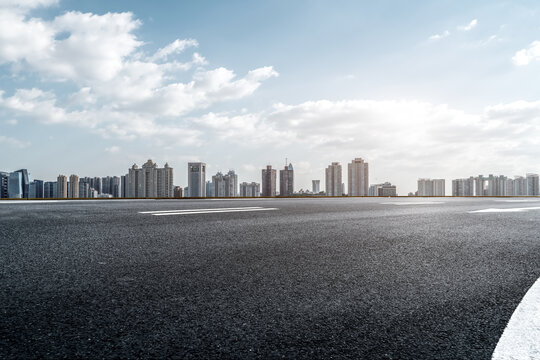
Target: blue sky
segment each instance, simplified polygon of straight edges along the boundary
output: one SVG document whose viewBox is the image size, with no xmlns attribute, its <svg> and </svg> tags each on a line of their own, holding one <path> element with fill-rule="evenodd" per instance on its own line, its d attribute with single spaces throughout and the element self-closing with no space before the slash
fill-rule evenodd
<svg viewBox="0 0 540 360">
<path fill-rule="evenodd" d="M 260 169 L 268 163 L 280 168 L 288 157 L 296 167 L 296 190 L 309 187 L 312 179 L 324 179 L 324 167 L 334 160 L 345 163 L 358 156 L 369 161 L 371 183 L 390 181 L 397 184 L 400 195 L 415 190 L 418 177 L 446 178 L 449 193 L 449 179 L 487 173 L 517 175 L 539 171 L 540 111 L 538 74 L 540 67 L 540 6 L 532 1 L 375 1 L 230 1 L 180 2 L 106 1 L 0 0 L 0 169 L 28 168 L 33 178 L 52 180 L 59 174 L 86 176 L 123 175 L 133 163 L 143 164 L 149 157 L 162 166 L 166 161 L 175 168 L 175 184 L 185 186 L 187 161 L 206 161 L 210 174 L 235 168 L 241 181 L 260 181 Z"/>
</svg>

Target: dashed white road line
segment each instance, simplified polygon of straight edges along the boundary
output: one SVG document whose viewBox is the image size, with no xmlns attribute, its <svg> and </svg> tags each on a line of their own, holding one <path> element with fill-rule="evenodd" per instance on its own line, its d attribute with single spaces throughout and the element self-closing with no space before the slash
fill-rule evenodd
<svg viewBox="0 0 540 360">
<path fill-rule="evenodd" d="M 426 205 L 439 204 L 443 204 L 446 202 L 427 201 L 423 201 L 425 202 L 389 202 L 381 203 L 379 204 L 392 205 Z"/>
<path fill-rule="evenodd" d="M 141 214 L 150 214 L 154 216 L 182 215 L 200 214 L 219 213 L 242 212 L 265 211 L 269 211 L 278 210 L 278 208 L 249 207 L 241 207 L 237 208 L 221 208 L 199 209 L 192 209 L 172 210 L 154 211 L 150 211 L 138 212 Z"/>
<path fill-rule="evenodd" d="M 531 199 L 519 199 L 503 200 L 497 199 L 492 201 L 501 202 L 519 203 L 522 202 L 540 202 L 540 199 L 535 199 L 537 200 Z"/>
<path fill-rule="evenodd" d="M 514 312 L 498 343 L 492 356 L 492 360 L 521 360 L 540 359 L 540 279 L 538 279 L 528 291 Z"/>
<path fill-rule="evenodd" d="M 522 212 L 534 210 L 540 210 L 540 207 L 525 207 L 523 208 L 493 208 L 478 210 L 468 211 L 468 213 L 495 213 L 514 212 Z"/>
</svg>

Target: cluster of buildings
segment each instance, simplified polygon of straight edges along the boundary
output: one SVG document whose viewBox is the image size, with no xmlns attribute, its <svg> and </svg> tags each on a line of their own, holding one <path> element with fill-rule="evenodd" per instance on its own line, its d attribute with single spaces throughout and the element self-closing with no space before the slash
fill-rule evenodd
<svg viewBox="0 0 540 360">
<path fill-rule="evenodd" d="M 150 159 L 140 167 L 135 163 L 123 176 L 91 177 L 80 177 L 74 174 L 69 176 L 59 175 L 55 181 L 31 180 L 26 168 L 11 172 L 0 172 L 0 198 L 170 198 L 193 197 L 263 197 L 304 195 L 349 196 L 397 196 L 396 186 L 388 182 L 376 184 L 369 184 L 369 164 L 361 158 L 354 158 L 347 166 L 347 192 L 346 192 L 342 166 L 339 162 L 332 162 L 325 170 L 325 191 L 321 191 L 321 180 L 312 180 L 312 190 L 294 190 L 294 169 L 292 163 L 286 164 L 279 172 L 270 165 L 261 170 L 261 182 L 238 182 L 238 176 L 233 169 L 226 173 L 218 172 L 207 181 L 206 164 L 202 162 L 188 162 L 188 186 L 184 188 L 174 185 L 173 168 L 166 163 L 161 168 Z M 452 180 L 452 196 L 540 196 L 539 177 L 536 173 L 510 178 L 503 175 L 480 176 Z M 445 179 L 436 179 L 420 178 L 418 182 L 418 190 L 410 196 L 446 196 Z"/>
<path fill-rule="evenodd" d="M 530 173 L 525 176 L 515 176 L 513 179 L 503 175 L 490 175 L 486 177 L 479 175 L 480 176 L 452 180 L 452 196 L 536 196 L 540 195 L 539 180 L 539 175 Z"/>
</svg>

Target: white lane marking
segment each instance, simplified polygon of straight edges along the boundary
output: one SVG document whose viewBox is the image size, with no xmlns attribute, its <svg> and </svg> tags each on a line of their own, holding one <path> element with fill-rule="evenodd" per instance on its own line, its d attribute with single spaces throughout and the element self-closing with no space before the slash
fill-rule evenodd
<svg viewBox="0 0 540 360">
<path fill-rule="evenodd" d="M 523 212 L 533 210 L 540 210 L 540 207 L 526 207 L 522 208 L 494 208 L 484 209 L 480 210 L 468 211 L 468 213 L 494 213 L 515 212 Z"/>
<path fill-rule="evenodd" d="M 154 213 L 150 215 L 157 216 L 180 215 L 203 214 L 223 213 L 242 212 L 266 211 L 278 210 L 278 208 L 251 208 L 249 209 L 230 209 L 224 210 L 224 209 L 208 211 L 190 211 L 176 212 L 158 213 Z"/>
<path fill-rule="evenodd" d="M 379 204 L 398 205 L 423 205 L 440 204 L 444 204 L 445 202 L 426 201 L 422 202 L 389 202 L 381 203 Z"/>
<path fill-rule="evenodd" d="M 140 212 L 138 213 L 145 214 L 169 213 L 189 212 L 196 211 L 207 211 L 228 210 L 249 209 L 259 209 L 262 207 L 237 207 L 233 208 L 218 208 L 196 209 L 188 209 L 170 210 L 166 210 L 146 211 Z"/>
<path fill-rule="evenodd" d="M 538 279 L 528 291 L 512 315 L 496 347 L 492 356 L 492 360 L 513 360 L 540 359 L 540 279 Z"/>
<path fill-rule="evenodd" d="M 514 199 L 512 200 L 494 200 L 492 201 L 501 202 L 512 202 L 510 203 L 519 202 L 540 202 L 540 199 L 535 200 L 527 199 Z"/>
</svg>

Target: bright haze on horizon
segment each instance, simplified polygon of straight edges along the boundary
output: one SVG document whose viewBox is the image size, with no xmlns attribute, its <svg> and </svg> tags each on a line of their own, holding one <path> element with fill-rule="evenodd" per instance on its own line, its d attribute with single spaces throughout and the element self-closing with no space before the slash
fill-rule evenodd
<svg viewBox="0 0 540 360">
<path fill-rule="evenodd" d="M 174 169 L 175 185 L 187 186 L 187 161 L 206 161 L 208 175 L 234 168 L 242 181 L 261 181 L 261 169 L 269 164 L 282 169 L 286 157 L 295 167 L 295 190 L 311 188 L 311 179 L 320 179 L 324 189 L 324 168 L 335 160 L 345 164 L 360 156 L 370 163 L 370 183 L 393 182 L 401 196 L 415 191 L 417 178 L 446 178 L 448 194 L 451 179 L 491 173 L 511 176 L 540 171 L 538 159 L 540 140 L 540 4 L 523 1 L 417 1 L 413 2 L 251 1 L 166 2 L 126 1 L 0 0 L 0 126 L 1 170 L 29 169 L 33 179 L 54 180 L 58 174 L 86 176 L 123 175 L 133 163 L 142 164 L 150 157 L 161 166 L 167 161 Z"/>
</svg>

